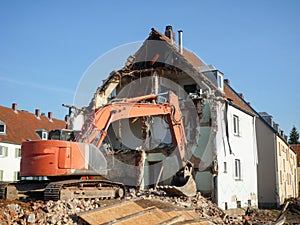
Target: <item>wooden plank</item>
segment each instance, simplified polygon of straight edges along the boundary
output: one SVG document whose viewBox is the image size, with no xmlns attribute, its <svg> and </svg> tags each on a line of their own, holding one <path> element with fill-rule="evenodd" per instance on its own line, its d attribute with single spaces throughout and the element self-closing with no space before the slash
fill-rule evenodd
<svg viewBox="0 0 300 225">
<path fill-rule="evenodd" d="M 146 209 L 142 212 L 137 213 L 121 219 L 111 224 L 124 225 L 130 225 L 134 224 L 143 225 L 155 225 L 171 219 L 173 218 L 168 215 L 168 214 L 159 209 L 155 207 L 150 207 L 152 208 Z"/>
<path fill-rule="evenodd" d="M 190 210 L 189 211 L 187 210 L 174 210 L 167 212 L 169 216 L 170 215 L 172 217 L 180 216 L 180 215 L 184 216 L 185 220 L 189 220 L 198 219 L 199 217 L 194 211 Z"/>
<path fill-rule="evenodd" d="M 93 211 L 89 211 L 83 214 L 82 214 L 78 216 L 87 223 L 91 225 L 95 225 L 104 224 L 112 221 L 119 220 L 117 219 L 145 210 L 140 206 L 138 205 L 133 202 L 127 202 L 123 204 L 114 205 L 106 208 L 99 208 L 99 210 Z"/>
</svg>

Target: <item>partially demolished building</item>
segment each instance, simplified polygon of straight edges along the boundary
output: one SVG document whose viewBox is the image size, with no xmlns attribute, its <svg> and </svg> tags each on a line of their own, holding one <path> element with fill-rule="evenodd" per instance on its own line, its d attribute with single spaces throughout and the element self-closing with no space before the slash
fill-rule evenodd
<svg viewBox="0 0 300 225">
<path fill-rule="evenodd" d="M 211 197 L 223 209 L 257 205 L 257 167 L 255 128 L 255 115 L 245 110 L 229 98 L 224 90 L 223 74 L 212 66 L 206 65 L 193 53 L 183 48 L 182 43 L 182 31 L 179 31 L 179 45 L 175 40 L 175 35 L 171 26 L 167 26 L 164 34 L 152 29 L 149 36 L 135 54 L 129 57 L 124 67 L 117 71 L 113 71 L 100 87 L 96 91 L 92 100 L 88 106 L 82 110 L 77 112 L 74 120 L 83 116 L 87 118 L 93 110 L 111 101 L 116 101 L 120 98 L 129 97 L 136 97 L 153 93 L 164 97 L 164 93 L 171 90 L 179 97 L 185 128 L 189 158 L 194 165 L 197 188 L 202 194 Z M 116 159 L 114 166 L 120 168 L 119 173 L 109 174 L 112 179 L 125 183 L 130 186 L 137 186 L 141 189 L 159 186 L 169 182 L 173 173 L 178 170 L 176 163 L 168 152 L 172 143 L 170 132 L 163 117 L 145 117 L 134 119 L 122 120 L 109 127 L 108 132 L 109 140 L 107 144 L 112 149 L 119 149 L 113 154 Z"/>
</svg>

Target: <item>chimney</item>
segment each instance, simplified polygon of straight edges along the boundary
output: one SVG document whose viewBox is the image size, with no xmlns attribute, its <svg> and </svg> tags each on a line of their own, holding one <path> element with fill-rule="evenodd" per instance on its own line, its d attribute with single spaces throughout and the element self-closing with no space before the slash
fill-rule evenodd
<svg viewBox="0 0 300 225">
<path fill-rule="evenodd" d="M 52 121 L 53 116 L 52 112 L 48 112 L 48 117 L 49 121 L 51 121 L 52 123 L 53 119 Z"/>
<path fill-rule="evenodd" d="M 41 113 L 40 114 L 40 109 L 35 109 L 35 116 L 39 119 L 40 119 Z"/>
<path fill-rule="evenodd" d="M 251 102 L 247 102 L 248 105 L 251 106 Z"/>
<path fill-rule="evenodd" d="M 228 79 L 224 79 L 224 81 L 226 84 L 230 85 L 230 80 Z"/>
<path fill-rule="evenodd" d="M 18 107 L 17 103 L 12 103 L 12 108 L 15 113 L 19 113 L 17 111 L 17 107 Z"/>
<path fill-rule="evenodd" d="M 243 93 L 239 93 L 239 95 L 243 100 L 244 98 L 244 97 Z"/>
<path fill-rule="evenodd" d="M 169 26 L 166 26 L 165 32 L 165 36 L 166 36 L 172 41 L 172 45 L 175 41 L 175 35 L 173 31 L 173 29 L 171 25 L 167 25 Z"/>
<path fill-rule="evenodd" d="M 182 36 L 183 32 L 184 31 L 180 30 L 178 32 L 179 44 L 178 42 L 179 46 L 179 53 L 182 54 L 183 52 L 183 34 Z"/>
</svg>

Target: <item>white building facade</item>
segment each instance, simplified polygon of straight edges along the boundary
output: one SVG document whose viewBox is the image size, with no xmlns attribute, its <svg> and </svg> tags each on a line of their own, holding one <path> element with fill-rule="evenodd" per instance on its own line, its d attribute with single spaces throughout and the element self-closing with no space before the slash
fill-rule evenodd
<svg viewBox="0 0 300 225">
<path fill-rule="evenodd" d="M 0 141 L 0 181 L 14 181 L 19 180 L 20 163 L 21 155 L 21 145 L 16 144 L 2 143 Z"/>
<path fill-rule="evenodd" d="M 257 206 L 257 159 L 257 147 L 255 129 L 255 116 L 229 103 L 227 107 L 227 113 L 219 113 L 220 116 L 218 120 L 219 128 L 217 139 L 217 156 L 219 168 L 217 179 L 217 205 L 223 209 L 237 208 L 251 206 Z M 224 121 L 227 121 L 227 127 L 223 125 Z M 226 127 L 227 131 L 222 128 Z M 221 115 L 225 115 L 223 119 Z"/>
</svg>

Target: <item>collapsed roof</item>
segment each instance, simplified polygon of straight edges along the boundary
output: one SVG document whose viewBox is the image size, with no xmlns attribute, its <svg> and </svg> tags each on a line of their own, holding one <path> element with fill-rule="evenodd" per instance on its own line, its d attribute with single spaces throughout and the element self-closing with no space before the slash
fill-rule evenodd
<svg viewBox="0 0 300 225">
<path fill-rule="evenodd" d="M 204 90 L 208 89 L 217 96 L 223 96 L 223 94 L 205 75 L 200 72 L 198 68 L 205 65 L 195 54 L 185 49 L 184 48 L 182 54 L 178 51 L 178 46 L 173 39 L 168 37 L 152 28 L 148 37 L 134 55 L 129 56 L 123 68 L 117 71 L 112 71 L 108 78 L 104 82 L 96 91 L 94 97 L 90 103 L 88 108 L 93 108 L 97 107 L 97 96 L 103 95 L 107 96 L 111 93 L 105 93 L 114 91 L 109 87 L 112 83 L 115 84 L 113 87 L 125 85 L 136 79 L 143 77 L 152 75 L 155 71 L 167 78 L 171 78 L 172 80 L 183 73 L 189 76 Z"/>
</svg>

